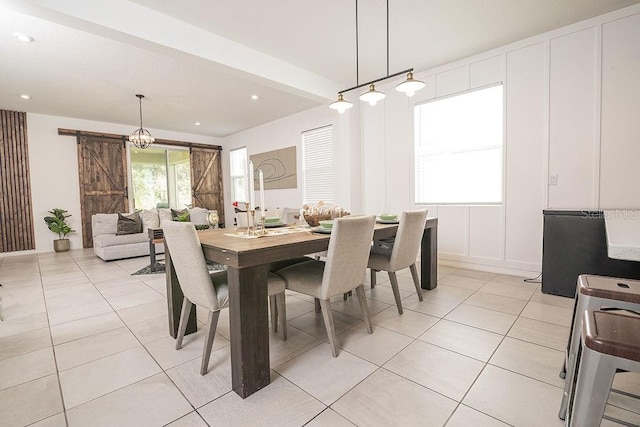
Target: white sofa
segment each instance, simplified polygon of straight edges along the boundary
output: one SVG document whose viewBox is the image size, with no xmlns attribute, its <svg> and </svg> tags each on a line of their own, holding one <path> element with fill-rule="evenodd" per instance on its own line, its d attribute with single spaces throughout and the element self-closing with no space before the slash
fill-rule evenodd
<svg viewBox="0 0 640 427">
<path fill-rule="evenodd" d="M 139 211 L 142 222 L 142 232 L 133 234 L 117 235 L 118 214 L 96 214 L 92 216 L 92 232 L 94 253 L 105 261 L 149 255 L 149 245 L 148 228 L 162 228 L 162 224 L 166 221 L 172 221 L 172 210 L 162 208 Z M 189 208 L 190 222 L 197 224 L 208 224 L 207 218 L 210 211 L 203 208 Z M 164 244 L 155 244 L 155 253 L 164 253 Z"/>
</svg>

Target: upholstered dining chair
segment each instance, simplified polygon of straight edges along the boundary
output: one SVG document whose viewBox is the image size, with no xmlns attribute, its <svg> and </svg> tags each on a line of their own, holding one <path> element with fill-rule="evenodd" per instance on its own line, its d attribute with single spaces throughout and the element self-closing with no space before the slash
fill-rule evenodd
<svg viewBox="0 0 640 427">
<path fill-rule="evenodd" d="M 189 316 L 194 304 L 209 309 L 209 316 L 200 372 L 203 376 L 207 373 L 209 361 L 220 311 L 229 305 L 229 297 L 226 271 L 219 271 L 209 274 L 199 239 L 193 224 L 189 222 L 171 222 L 163 225 L 165 244 L 169 250 L 170 256 L 184 296 L 176 343 L 176 350 L 181 349 Z M 272 273 L 268 273 L 268 293 L 272 307 L 275 299 L 277 310 L 272 309 L 272 324 L 275 333 L 279 317 L 281 335 L 286 341 L 287 333 L 285 297 L 285 283 L 283 279 Z"/>
<path fill-rule="evenodd" d="M 360 216 L 335 219 L 330 238 L 326 261 L 311 260 L 293 265 L 275 272 L 284 279 L 288 289 L 311 296 L 319 300 L 332 354 L 336 358 L 338 353 L 330 298 L 340 295 L 355 289 L 368 333 L 372 333 L 372 328 L 369 316 L 363 284 L 366 276 L 366 267 L 372 240 L 375 221 L 375 216 Z"/>
<path fill-rule="evenodd" d="M 397 280 L 396 272 L 409 266 L 419 300 L 424 301 L 415 263 L 420 246 L 428 211 L 423 209 L 417 211 L 403 212 L 400 219 L 397 233 L 393 243 L 381 244 L 374 242 L 367 266 L 371 269 L 371 288 L 375 288 L 377 271 L 387 271 L 390 279 L 397 307 L 399 314 L 403 314 L 403 310 Z M 391 250 L 388 245 L 392 245 Z"/>
</svg>

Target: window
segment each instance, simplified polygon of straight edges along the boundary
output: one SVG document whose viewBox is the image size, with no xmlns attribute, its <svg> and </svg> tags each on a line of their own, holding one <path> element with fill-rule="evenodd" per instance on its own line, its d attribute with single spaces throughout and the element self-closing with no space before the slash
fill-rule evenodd
<svg viewBox="0 0 640 427">
<path fill-rule="evenodd" d="M 133 209 L 140 209 L 163 208 L 161 207 L 183 208 L 192 204 L 191 193 L 190 157 L 188 149 L 167 149 L 156 146 L 142 150 L 130 145 L 130 162 Z"/>
<path fill-rule="evenodd" d="M 414 111 L 415 125 L 415 204 L 497 204 L 502 202 L 502 157 L 503 135 L 503 85 L 498 85 L 417 105 Z"/>
<path fill-rule="evenodd" d="M 247 147 L 235 149 L 230 151 L 230 168 L 231 190 L 231 200 L 234 201 L 246 202 L 245 175 L 247 164 Z"/>
<path fill-rule="evenodd" d="M 303 174 L 304 178 L 303 191 L 303 202 L 306 204 L 314 204 L 322 201 L 329 204 L 334 203 L 334 198 L 333 183 L 334 179 L 333 166 L 333 127 L 331 125 L 302 132 L 303 164 Z"/>
</svg>

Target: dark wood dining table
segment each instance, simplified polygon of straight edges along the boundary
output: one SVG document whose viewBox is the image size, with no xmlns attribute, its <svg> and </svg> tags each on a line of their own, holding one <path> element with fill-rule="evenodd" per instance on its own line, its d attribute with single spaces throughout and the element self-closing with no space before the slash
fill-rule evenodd
<svg viewBox="0 0 640 427">
<path fill-rule="evenodd" d="M 330 234 L 300 232 L 250 239 L 229 236 L 237 229 L 216 229 L 198 232 L 205 259 L 227 265 L 229 296 L 230 341 L 231 348 L 232 388 L 243 399 L 270 384 L 269 339 L 267 283 L 268 264 L 327 250 Z M 421 285 L 423 289 L 434 289 L 437 285 L 437 218 L 428 218 L 424 230 L 421 247 Z M 170 335 L 176 338 L 183 296 L 175 271 L 171 263 L 170 251 L 166 249 L 165 254 L 168 309 Z M 374 240 L 393 238 L 397 232 L 398 224 L 375 224 Z M 194 333 L 197 329 L 196 310 L 192 310 L 186 333 Z"/>
</svg>

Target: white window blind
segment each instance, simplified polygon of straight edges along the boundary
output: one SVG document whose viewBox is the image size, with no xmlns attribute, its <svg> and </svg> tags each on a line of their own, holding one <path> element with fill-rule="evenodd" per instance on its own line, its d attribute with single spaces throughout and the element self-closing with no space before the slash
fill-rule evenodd
<svg viewBox="0 0 640 427">
<path fill-rule="evenodd" d="M 233 202 L 237 201 L 246 202 L 245 181 L 245 176 L 244 178 L 247 160 L 247 150 L 246 146 L 241 148 L 230 150 L 230 167 L 231 189 L 231 198 Z"/>
<path fill-rule="evenodd" d="M 415 107 L 415 204 L 497 204 L 502 202 L 503 90 L 502 84 L 428 102 Z"/>
<path fill-rule="evenodd" d="M 333 137 L 333 127 L 331 125 L 302 132 L 303 158 L 303 171 L 304 179 L 303 198 L 305 204 L 314 204 L 320 201 L 327 203 L 334 203 L 334 198 Z"/>
</svg>

